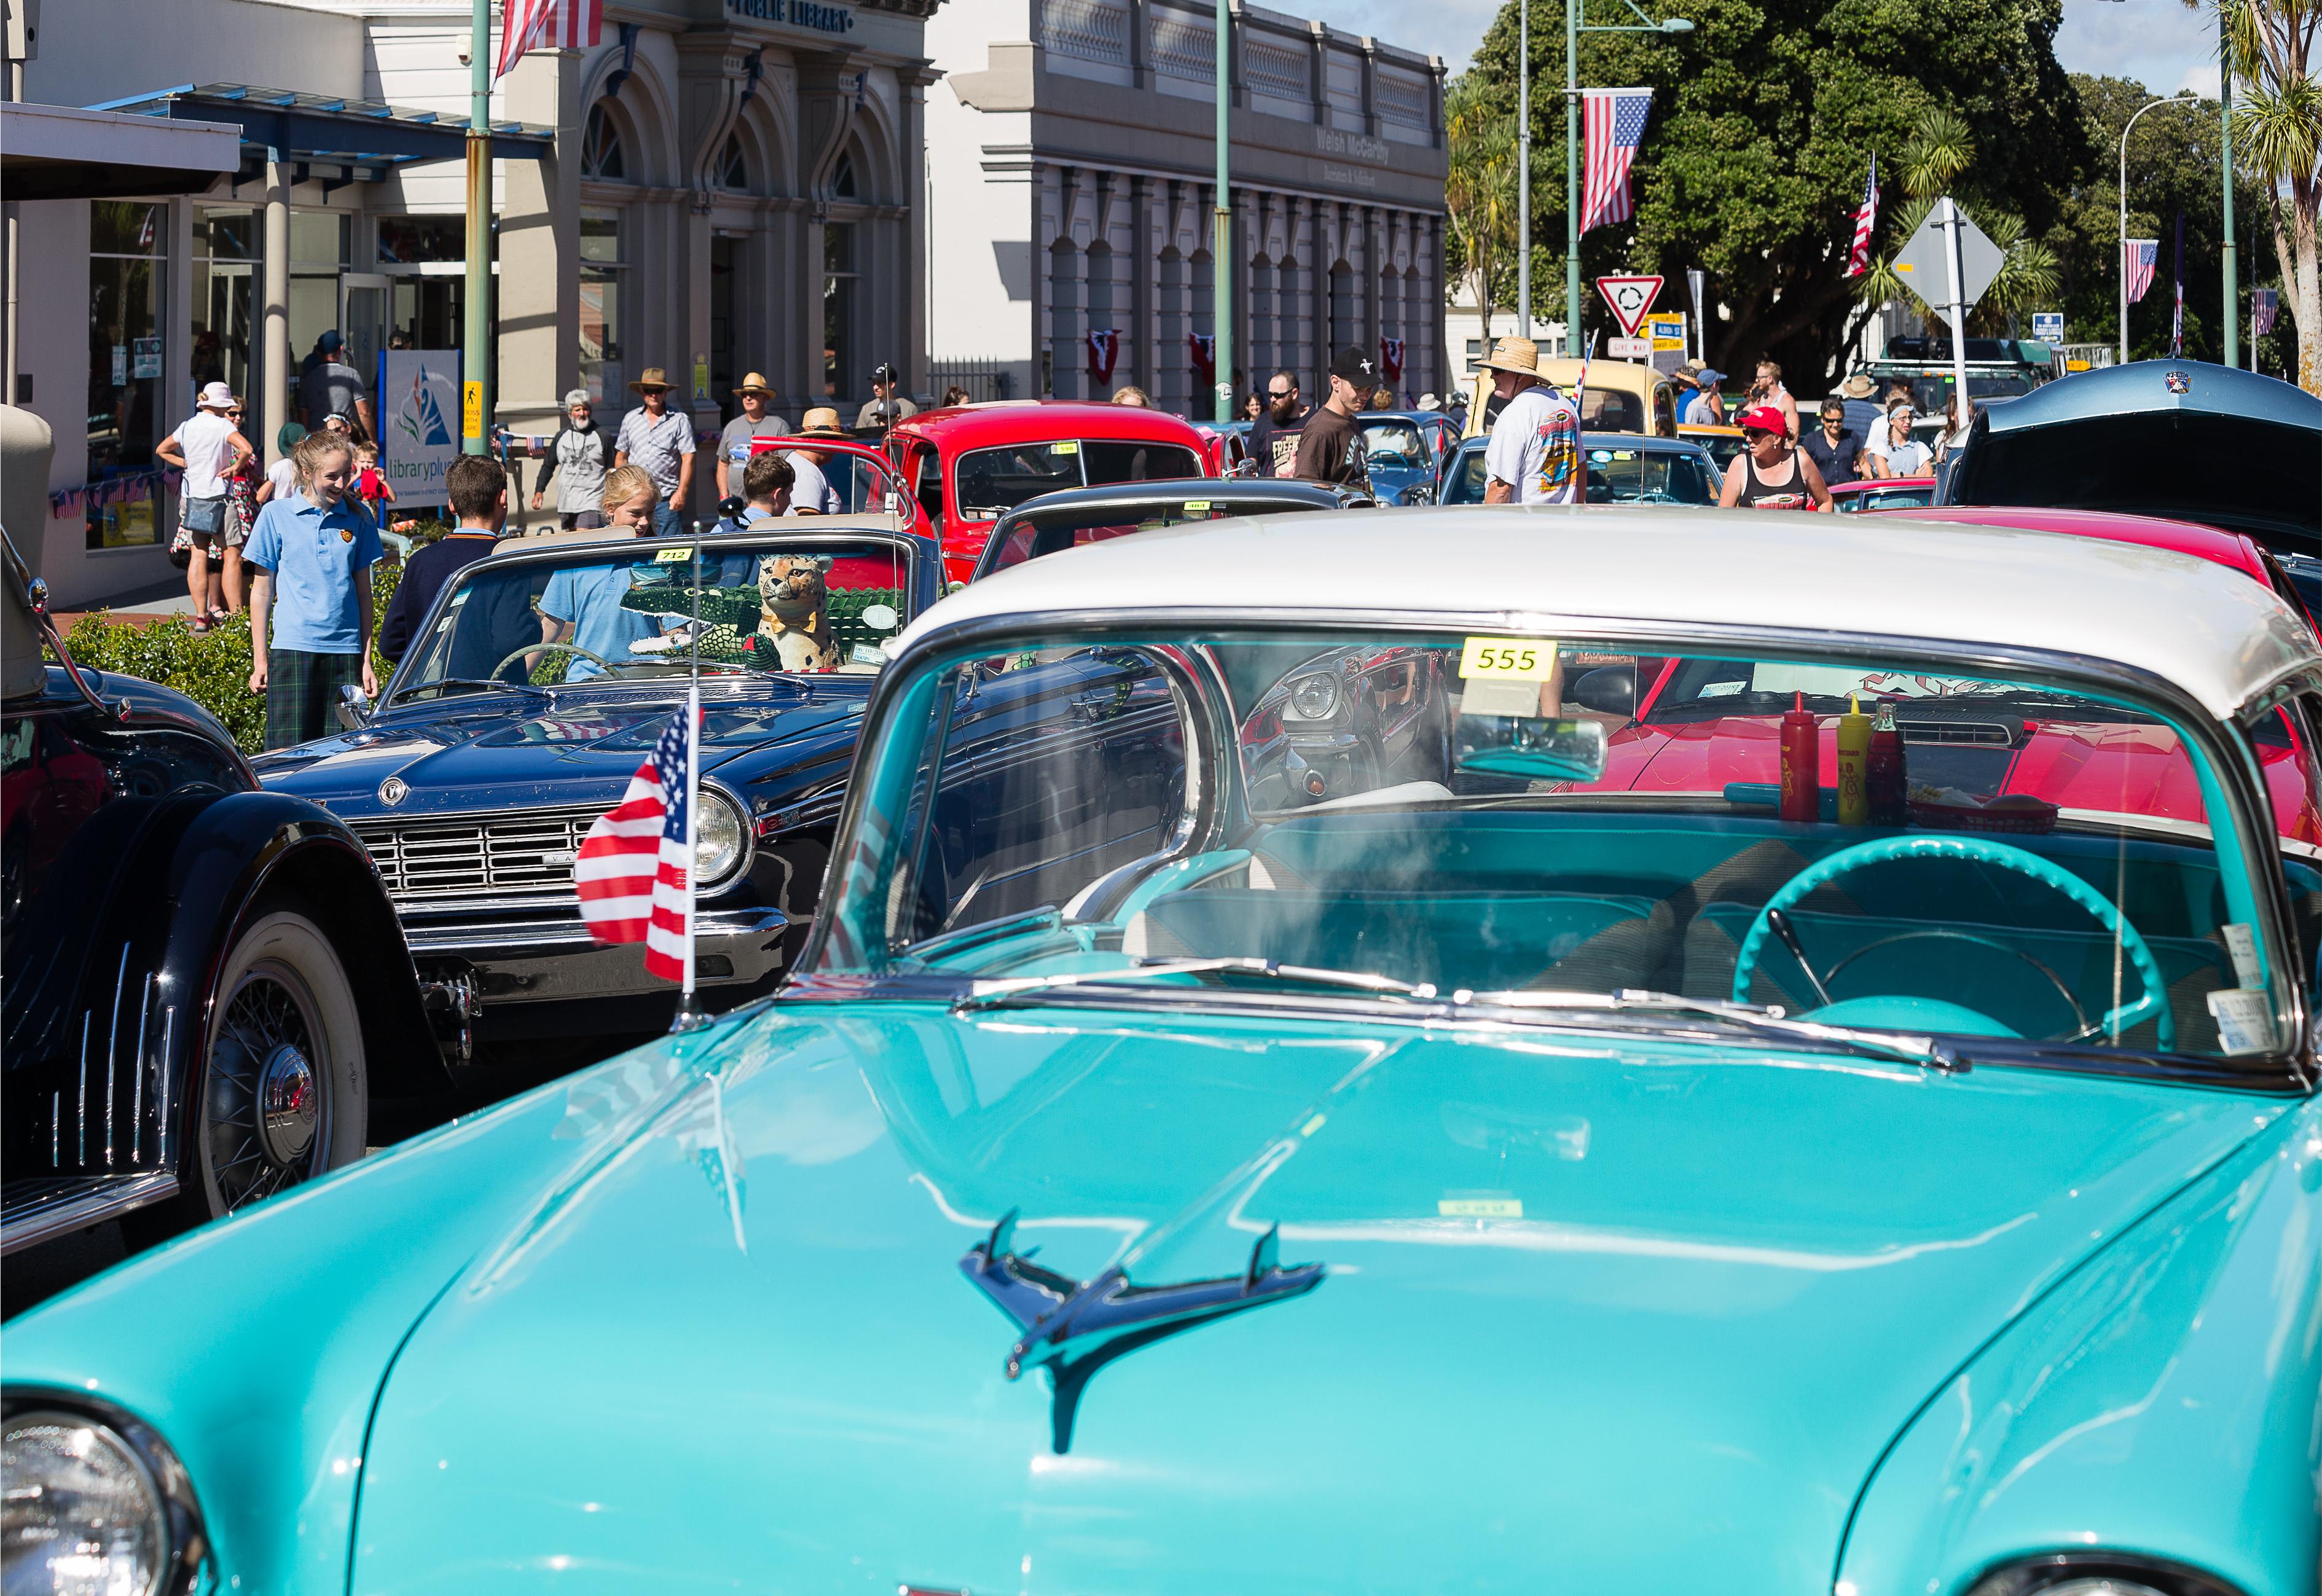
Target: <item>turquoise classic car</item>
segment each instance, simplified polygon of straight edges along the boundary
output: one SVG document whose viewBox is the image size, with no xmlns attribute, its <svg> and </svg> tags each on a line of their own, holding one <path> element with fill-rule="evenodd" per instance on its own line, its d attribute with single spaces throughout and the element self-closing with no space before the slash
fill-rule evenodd
<svg viewBox="0 0 2322 1596">
<path fill-rule="evenodd" d="M 2322 851 L 2276 836 L 2259 755 L 2287 715 L 2312 748 L 2322 658 L 2304 620 L 2243 573 L 2158 550 L 1999 528 L 1705 512 L 1511 508 L 1288 515 L 1165 530 L 1036 560 L 955 594 L 912 625 L 877 684 L 810 943 L 775 995 L 255 1206 L 22 1316 L 6 1327 L 5 1546 L 9 1591 L 1026 1592 L 1026 1596 L 1714 1591 L 1731 1596 L 2288 1596 L 2315 1589 L 2322 1416 L 2322 1129 L 2313 1027 Z M 1609 687 L 1675 670 L 1723 753 L 1687 788 L 1599 780 L 1629 729 Z M 2057 758 L 2121 773 L 2049 804 Z"/>
</svg>

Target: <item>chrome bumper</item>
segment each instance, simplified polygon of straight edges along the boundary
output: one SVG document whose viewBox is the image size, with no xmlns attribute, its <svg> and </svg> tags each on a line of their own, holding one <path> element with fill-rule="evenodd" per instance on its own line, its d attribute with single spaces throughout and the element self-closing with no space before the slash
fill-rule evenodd
<svg viewBox="0 0 2322 1596">
<path fill-rule="evenodd" d="M 0 1256 L 102 1222 L 175 1196 L 180 1188 L 177 1176 L 167 1170 L 133 1174 L 9 1182 L 0 1217 Z"/>
<path fill-rule="evenodd" d="M 471 971 L 481 1007 L 668 993 L 669 982 L 644 971 L 643 944 L 599 945 L 575 914 L 489 921 L 406 919 L 403 928 L 412 954 L 424 969 L 434 962 L 457 961 Z M 697 985 L 710 987 L 754 983 L 779 971 L 783 962 L 782 938 L 791 919 L 777 908 L 696 911 Z"/>
</svg>

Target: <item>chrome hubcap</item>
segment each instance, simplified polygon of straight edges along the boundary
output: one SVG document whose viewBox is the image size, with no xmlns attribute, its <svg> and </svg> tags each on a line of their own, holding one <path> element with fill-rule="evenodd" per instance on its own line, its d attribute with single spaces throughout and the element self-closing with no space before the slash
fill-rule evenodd
<svg viewBox="0 0 2322 1596">
<path fill-rule="evenodd" d="M 311 1066 L 298 1047 L 285 1041 L 272 1051 L 261 1067 L 258 1099 L 261 1134 L 267 1154 L 278 1165 L 297 1165 L 306 1159 L 312 1145 L 319 1119 L 319 1095 Z"/>
</svg>

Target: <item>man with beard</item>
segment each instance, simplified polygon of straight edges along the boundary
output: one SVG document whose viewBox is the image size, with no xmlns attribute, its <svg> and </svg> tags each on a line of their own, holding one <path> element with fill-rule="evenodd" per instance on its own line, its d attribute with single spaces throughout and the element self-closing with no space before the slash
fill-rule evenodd
<svg viewBox="0 0 2322 1596">
<path fill-rule="evenodd" d="M 1252 426 L 1248 441 L 1249 456 L 1257 465 L 1259 474 L 1282 478 L 1294 477 L 1298 442 L 1312 412 L 1302 405 L 1297 377 L 1285 370 L 1278 370 L 1270 378 L 1266 395 L 1266 407 Z"/>
</svg>

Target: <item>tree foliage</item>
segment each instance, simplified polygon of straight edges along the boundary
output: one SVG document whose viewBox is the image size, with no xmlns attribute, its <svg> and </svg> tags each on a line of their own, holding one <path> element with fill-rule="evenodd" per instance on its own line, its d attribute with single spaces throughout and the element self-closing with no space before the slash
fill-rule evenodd
<svg viewBox="0 0 2322 1596">
<path fill-rule="evenodd" d="M 2297 381 L 2310 392 L 2322 393 L 2322 80 L 2315 77 L 2317 32 L 2322 26 L 2322 0 L 2216 0 L 2223 26 L 2226 57 L 2244 87 L 2235 122 L 2235 141 L 2266 186 L 2266 213 L 2278 269 L 2297 331 Z"/>
<path fill-rule="evenodd" d="M 1871 150 L 1891 172 L 1924 111 L 1942 110 L 1964 131 L 1976 191 L 2043 237 L 2055 221 L 2056 197 L 2085 161 L 2085 133 L 2071 83 L 2052 55 L 2060 0 L 1674 0 L 1649 10 L 1693 21 L 1693 34 L 1584 34 L 1577 77 L 1584 87 L 1652 86 L 1654 112 L 1632 173 L 1639 205 L 1632 223 L 1597 229 L 1582 239 L 1583 275 L 1705 269 L 1715 306 L 1705 340 L 1712 362 L 1731 369 L 1767 353 L 1805 378 L 1832 368 L 1860 315 L 1843 269 Z M 1531 32 L 1536 142 L 1563 155 L 1564 32 L 1552 20 Z M 1504 7 L 1479 48 L 1474 73 L 1513 105 L 1517 29 L 1513 3 Z M 1535 191 L 1535 266 L 1565 241 L 1565 187 L 1559 169 L 1551 186 Z M 1873 242 L 1882 252 L 1901 237 L 1890 207 Z M 1599 0 L 1606 23 L 1633 21 L 1625 10 Z"/>
<path fill-rule="evenodd" d="M 2059 266 L 2053 250 L 2030 232 L 2019 215 L 1979 193 L 1967 178 L 1974 165 L 1974 139 L 1964 121 L 1942 107 L 1930 106 L 1921 113 L 1896 165 L 1906 197 L 1895 214 L 1889 236 L 1897 250 L 1918 231 L 1937 200 L 1947 193 L 2003 254 L 2001 269 L 1966 318 L 1970 333 L 2004 333 L 2036 307 L 2045 308 L 2059 287 Z M 1929 332 L 1946 332 L 1948 319 L 1927 307 L 1895 268 L 1893 254 L 1877 256 L 1855 287 L 1858 303 L 1870 308 L 1893 301 L 1921 307 Z"/>
</svg>

